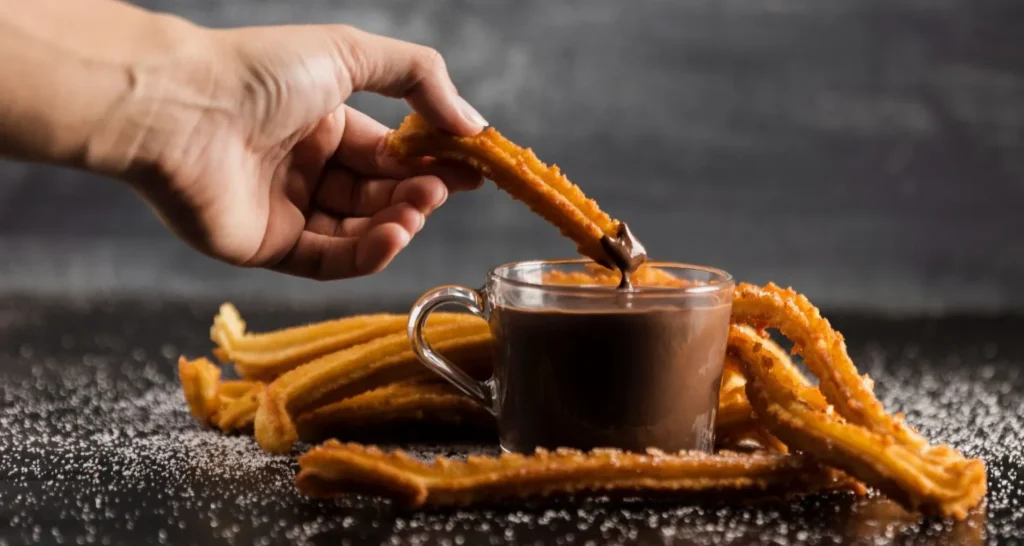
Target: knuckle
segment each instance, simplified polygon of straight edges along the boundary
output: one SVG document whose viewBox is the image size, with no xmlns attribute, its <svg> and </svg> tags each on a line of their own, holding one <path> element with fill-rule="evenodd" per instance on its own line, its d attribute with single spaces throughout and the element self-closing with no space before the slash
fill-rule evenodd
<svg viewBox="0 0 1024 546">
<path fill-rule="evenodd" d="M 330 251 L 330 240 L 325 238 L 319 244 L 319 248 L 315 255 L 316 256 L 312 272 L 311 279 L 321 282 L 331 280 L 329 270 L 330 262 L 327 258 Z"/>
<path fill-rule="evenodd" d="M 362 37 L 363 33 L 357 28 L 347 25 L 332 25 L 330 35 L 335 50 L 338 56 L 340 64 L 347 72 L 346 76 L 349 82 L 358 85 L 369 76 L 372 68 L 364 48 Z"/>
<path fill-rule="evenodd" d="M 356 27 L 346 24 L 334 24 L 327 27 L 327 34 L 335 41 L 337 45 L 352 49 L 357 48 L 363 43 L 367 33 Z"/>
<path fill-rule="evenodd" d="M 417 60 L 419 71 L 425 76 L 430 76 L 446 72 L 446 63 L 442 54 L 436 49 L 429 47 L 424 47 L 420 52 Z"/>
<path fill-rule="evenodd" d="M 347 24 L 336 24 L 332 25 L 333 29 L 337 35 L 344 37 L 354 37 L 358 35 L 360 31 L 355 27 L 351 25 Z"/>
</svg>

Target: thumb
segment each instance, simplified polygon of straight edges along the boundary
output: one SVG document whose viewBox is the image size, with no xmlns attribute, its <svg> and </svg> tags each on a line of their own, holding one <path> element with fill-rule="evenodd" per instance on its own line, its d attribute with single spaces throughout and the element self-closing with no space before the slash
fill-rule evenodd
<svg viewBox="0 0 1024 546">
<path fill-rule="evenodd" d="M 432 48 L 365 32 L 351 27 L 339 27 L 338 32 L 338 42 L 342 59 L 351 79 L 354 91 L 370 91 L 386 96 L 404 99 L 431 124 L 454 134 L 468 136 L 478 133 L 489 124 L 478 111 L 460 96 L 452 82 L 441 54 Z"/>
</svg>

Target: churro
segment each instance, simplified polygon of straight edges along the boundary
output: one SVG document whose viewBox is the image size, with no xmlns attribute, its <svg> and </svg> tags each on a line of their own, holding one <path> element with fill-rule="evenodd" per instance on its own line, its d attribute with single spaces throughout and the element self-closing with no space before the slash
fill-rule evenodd
<svg viewBox="0 0 1024 546">
<path fill-rule="evenodd" d="M 199 421 L 209 426 L 216 426 L 223 415 L 224 410 L 236 401 L 259 387 L 260 383 L 244 380 L 233 380 L 221 381 L 221 369 L 205 358 L 190 360 L 180 356 L 178 364 L 179 376 L 190 413 Z"/>
<path fill-rule="evenodd" d="M 495 424 L 493 416 L 468 397 L 460 393 L 450 385 L 420 380 L 413 380 L 391 384 L 311 410 L 300 415 L 296 420 L 300 438 L 306 442 L 318 441 L 330 437 L 346 437 L 352 433 L 365 431 L 373 427 L 390 426 L 401 423 L 417 426 L 457 425 L 476 430 L 494 430 Z"/>
<path fill-rule="evenodd" d="M 327 355 L 290 371 L 268 384 L 262 393 L 254 424 L 256 440 L 266 451 L 278 453 L 288 452 L 299 437 L 292 418 L 300 413 L 319 406 L 326 402 L 336 400 L 396 381 L 428 376 L 432 373 L 421 364 L 413 352 L 407 336 L 402 333 L 387 336 L 353 347 Z M 466 315 L 454 324 L 426 327 L 426 335 L 438 351 L 444 354 L 458 366 L 482 376 L 489 374 L 492 351 L 492 340 L 487 323 L 478 318 Z"/>
<path fill-rule="evenodd" d="M 596 264 L 590 264 L 582 271 L 572 271 L 554 270 L 545 272 L 543 276 L 543 284 L 551 286 L 598 286 L 613 287 L 621 284 L 621 273 Z M 693 281 L 678 278 L 655 264 L 645 263 L 630 274 L 630 280 L 634 288 L 654 287 L 663 288 L 683 288 L 694 285 Z"/>
<path fill-rule="evenodd" d="M 408 317 L 403 314 L 376 314 L 360 315 L 278 330 L 266 333 L 250 333 L 246 331 L 246 324 L 233 304 L 226 303 L 221 305 L 211 328 L 211 340 L 217 344 L 213 354 L 223 363 L 232 363 L 240 376 L 249 379 L 268 381 L 302 364 L 329 353 L 357 345 L 390 334 L 404 332 Z M 461 315 L 452 313 L 433 313 L 427 324 L 452 324 L 462 320 Z"/>
<path fill-rule="evenodd" d="M 457 137 L 431 127 L 422 117 L 413 112 L 387 139 L 387 150 L 397 157 L 409 159 L 428 157 L 465 163 L 475 168 L 514 198 L 524 202 L 531 210 L 559 228 L 562 234 L 574 241 L 580 253 L 608 267 L 619 267 L 620 258 L 609 254 L 606 241 L 621 241 L 623 224 L 613 219 L 562 174 L 557 166 L 547 166 L 538 159 L 530 149 L 523 149 L 509 141 L 492 127 L 472 137 Z M 635 268 L 639 263 L 628 265 L 627 269 Z"/>
<path fill-rule="evenodd" d="M 400 451 L 387 453 L 372 447 L 329 441 L 299 457 L 300 472 L 295 480 L 299 490 L 308 496 L 327 497 L 349 493 L 365 493 L 387 497 L 407 508 L 457 506 L 515 500 L 544 499 L 559 495 L 670 495 L 690 499 L 697 497 L 723 497 L 790 496 L 852 486 L 850 480 L 841 474 L 820 466 L 809 457 L 776 453 L 741 454 L 722 452 L 713 455 L 695 452 L 668 454 L 653 449 L 644 454 L 602 449 L 586 452 L 564 449 L 553 451 L 538 450 L 532 455 L 504 454 L 499 457 L 470 456 L 465 462 L 441 457 L 430 463 L 421 462 Z"/>
<path fill-rule="evenodd" d="M 747 380 L 748 397 L 758 418 L 772 433 L 790 447 L 807 453 L 882 491 L 909 508 L 932 514 L 961 519 L 980 502 L 986 491 L 985 465 L 981 460 L 965 458 L 949 446 L 931 446 L 901 420 L 887 414 L 849 360 L 842 339 L 806 300 L 770 285 L 764 288 L 744 286 L 738 288 L 739 304 L 734 306 L 734 317 L 764 327 L 777 328 L 795 342 L 794 351 L 803 355 L 805 364 L 821 381 L 820 391 L 801 382 L 799 376 L 772 351 L 765 349 L 764 339 L 754 329 L 731 325 L 729 351 L 742 362 Z"/>
</svg>

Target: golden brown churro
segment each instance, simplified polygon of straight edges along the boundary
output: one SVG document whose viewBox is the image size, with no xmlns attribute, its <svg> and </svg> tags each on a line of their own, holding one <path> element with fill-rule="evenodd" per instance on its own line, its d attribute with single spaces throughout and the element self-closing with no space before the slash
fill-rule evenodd
<svg viewBox="0 0 1024 546">
<path fill-rule="evenodd" d="M 709 496 L 790 496 L 850 486 L 850 481 L 840 474 L 819 466 L 810 458 L 797 455 L 770 453 L 742 454 L 723 452 L 717 454 L 691 453 L 667 454 L 652 450 L 647 454 L 627 453 L 615 450 L 597 450 L 587 453 L 564 449 L 551 452 L 539 450 L 533 455 L 504 454 L 498 458 L 471 456 L 465 462 L 439 457 L 432 463 L 421 462 L 400 451 L 387 453 L 372 447 L 329 441 L 299 457 L 300 472 L 295 481 L 301 492 L 310 496 L 325 497 L 354 492 L 385 496 L 406 507 L 454 506 L 572 494 L 625 495 L 684 494 L 690 497 Z"/>
<path fill-rule="evenodd" d="M 538 159 L 530 149 L 523 149 L 506 139 L 495 128 L 488 128 L 474 137 L 456 137 L 433 128 L 418 114 L 413 113 L 406 118 L 399 128 L 388 137 L 387 148 L 390 153 L 401 158 L 420 158 L 427 157 L 462 162 L 475 168 L 514 198 L 524 202 L 536 213 L 560 229 L 563 234 L 575 242 L 580 253 L 611 268 L 616 264 L 608 255 L 602 243 L 603 238 L 617 239 L 620 235 L 620 223 L 601 210 L 595 201 L 588 199 L 578 187 L 567 179 L 556 166 L 547 166 Z"/>
<path fill-rule="evenodd" d="M 493 417 L 469 399 L 446 384 L 434 383 L 428 378 L 393 383 L 314 408 L 301 414 L 296 421 L 299 437 L 304 441 L 319 441 L 330 436 L 343 437 L 349 431 L 364 431 L 371 427 L 412 421 L 430 425 L 462 423 L 477 429 L 494 428 Z M 201 422 L 215 426 L 226 433 L 252 430 L 264 383 L 255 381 L 219 381 L 219 370 L 203 358 L 194 362 L 184 361 L 188 369 L 199 368 L 206 374 L 208 382 L 216 381 L 217 399 L 211 410 L 195 409 L 192 414 Z M 736 363 L 726 368 L 716 421 L 716 445 L 720 448 L 729 448 L 752 442 L 768 448 L 784 451 L 784 447 L 770 437 L 755 419 L 745 394 L 745 381 Z M 199 391 L 198 380 L 182 375 L 183 389 L 190 394 Z M 203 404 L 196 404 L 196 408 L 204 408 Z"/>
<path fill-rule="evenodd" d="M 296 422 L 300 438 L 305 441 L 316 441 L 331 437 L 343 437 L 350 432 L 363 431 L 373 427 L 398 423 L 411 423 L 431 425 L 443 424 L 460 425 L 475 429 L 493 429 L 495 425 L 494 417 L 469 398 L 446 384 L 417 381 L 405 381 L 382 387 L 314 409 L 299 416 Z"/>
<path fill-rule="evenodd" d="M 211 339 L 218 345 L 213 354 L 222 362 L 231 362 L 240 376 L 249 379 L 268 381 L 302 364 L 329 353 L 367 342 L 386 335 L 405 331 L 408 316 L 403 314 L 380 314 L 360 315 L 257 334 L 247 332 L 245 323 L 235 307 L 229 303 L 222 304 L 211 328 Z M 452 324 L 460 320 L 461 315 L 452 313 L 433 313 L 427 324 Z"/>
<path fill-rule="evenodd" d="M 739 363 L 733 357 L 727 357 L 724 364 L 715 423 L 715 449 L 725 449 L 736 450 L 747 448 L 752 444 L 761 448 L 782 452 L 788 451 L 785 445 L 770 435 L 757 420 L 746 396 L 746 381 Z"/>
<path fill-rule="evenodd" d="M 722 384 L 720 390 L 715 432 L 716 438 L 716 447 L 720 449 L 737 449 L 752 443 L 764 449 L 781 452 L 788 452 L 788 447 L 771 434 L 757 418 L 747 398 L 746 389 L 747 381 L 742 368 L 742 364 L 735 356 L 727 355 L 723 367 Z M 773 352 L 780 364 L 785 366 L 794 376 L 799 378 L 800 384 L 812 388 L 809 382 L 796 367 L 782 348 L 769 339 L 764 339 L 764 350 Z"/>
<path fill-rule="evenodd" d="M 985 464 L 980 460 L 967 459 L 948 446 L 931 447 L 911 428 L 886 413 L 849 360 L 842 339 L 806 300 L 771 285 L 764 288 L 742 285 L 737 290 L 739 305 L 734 304 L 734 315 L 737 319 L 780 330 L 796 343 L 794 350 L 802 355 L 808 368 L 821 379 L 821 390 L 827 402 L 807 393 L 816 389 L 806 387 L 773 351 L 765 350 L 764 340 L 753 329 L 732 325 L 728 350 L 742 362 L 748 380 L 747 393 L 757 416 L 772 433 L 791 447 L 805 452 L 879 489 L 892 498 L 915 510 L 960 519 L 983 498 L 986 488 Z"/>
<path fill-rule="evenodd" d="M 183 357 L 179 357 L 179 376 L 191 414 L 202 423 L 224 429 L 219 423 L 224 417 L 225 410 L 235 405 L 236 401 L 261 388 L 261 383 L 244 380 L 221 380 L 221 369 L 204 357 L 191 361 Z"/>
<path fill-rule="evenodd" d="M 746 397 L 745 389 L 746 381 L 742 371 L 741 365 L 735 358 L 727 357 L 723 366 L 722 380 L 719 395 L 719 404 L 716 416 L 716 429 L 754 421 L 753 410 Z"/>
<path fill-rule="evenodd" d="M 299 438 L 307 442 L 322 440 L 330 435 L 343 437 L 348 431 L 364 431 L 372 427 L 400 422 L 417 422 L 430 425 L 463 423 L 476 429 L 488 429 L 494 426 L 493 417 L 469 399 L 446 384 L 434 383 L 428 378 L 393 383 L 314 408 L 301 414 L 296 421 Z M 200 376 L 207 383 L 215 383 L 217 402 L 207 406 L 202 402 L 189 404 L 194 416 L 203 423 L 215 426 L 226 433 L 252 430 L 264 383 L 256 381 L 219 381 L 220 370 L 205 359 L 190 362 L 183 359 L 182 383 L 189 399 L 194 399 L 201 386 Z M 728 368 L 723 378 L 723 388 L 716 420 L 716 445 L 721 448 L 737 446 L 750 440 L 767 448 L 779 448 L 777 441 L 771 441 L 755 419 L 745 393 L 745 381 L 737 365 Z"/>
<path fill-rule="evenodd" d="M 252 430 L 261 395 L 266 384 L 259 382 L 253 382 L 254 386 L 241 395 L 222 406 L 216 417 L 215 424 L 222 431 L 227 433 L 240 432 L 248 432 Z"/>
<path fill-rule="evenodd" d="M 431 372 L 419 362 L 405 333 L 387 336 L 325 356 L 286 373 L 275 380 L 264 389 L 254 423 L 257 442 L 267 451 L 277 453 L 288 452 L 298 437 L 292 417 L 327 402 L 333 401 L 399 380 L 430 376 Z M 489 373 L 492 351 L 492 340 L 487 323 L 476 317 L 465 315 L 455 324 L 426 327 L 425 331 L 428 340 L 432 342 L 437 350 L 468 372 L 483 376 Z"/>
<path fill-rule="evenodd" d="M 183 356 L 179 358 L 178 366 L 179 378 L 181 382 L 185 399 L 191 414 L 199 421 L 205 424 L 211 424 L 212 420 L 219 408 L 219 402 L 217 393 L 221 374 L 221 370 L 206 359 L 202 358 L 190 361 Z"/>
<path fill-rule="evenodd" d="M 613 271 L 597 264 L 593 264 L 584 271 L 569 272 L 556 270 L 545 272 L 543 276 L 543 284 L 554 286 L 606 286 L 613 287 L 619 285 L 621 281 L 621 272 Z M 630 279 L 633 286 L 637 288 L 649 287 L 672 288 L 681 288 L 694 285 L 692 281 L 677 278 L 655 264 L 645 263 L 630 274 Z"/>
<path fill-rule="evenodd" d="M 888 414 L 873 393 L 873 386 L 868 378 L 862 378 L 847 353 L 844 339 L 806 298 L 791 289 L 783 289 L 770 283 L 763 287 L 747 284 L 737 285 L 733 303 L 733 322 L 759 328 L 770 327 L 776 329 L 794 343 L 794 351 L 803 356 L 805 365 L 820 381 L 820 390 L 843 418 L 878 432 L 893 436 L 909 446 L 924 447 L 928 441 L 903 422 L 902 418 Z"/>
</svg>

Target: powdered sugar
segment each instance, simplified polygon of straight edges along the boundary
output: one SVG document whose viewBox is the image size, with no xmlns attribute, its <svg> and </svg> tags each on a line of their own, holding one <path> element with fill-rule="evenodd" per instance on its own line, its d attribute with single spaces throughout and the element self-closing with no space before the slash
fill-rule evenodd
<svg viewBox="0 0 1024 546">
<path fill-rule="evenodd" d="M 871 375 L 887 408 L 906 412 L 908 420 L 935 442 L 949 442 L 973 456 L 985 458 L 990 474 L 987 509 L 964 522 L 923 521 L 883 499 L 855 500 L 846 495 L 832 495 L 795 503 L 777 502 L 759 506 L 614 503 L 601 500 L 561 501 L 551 505 L 405 514 L 378 500 L 355 497 L 326 502 L 306 500 L 295 492 L 292 481 L 296 469 L 293 456 L 268 456 L 249 438 L 204 430 L 189 416 L 173 372 L 178 350 L 197 355 L 209 346 L 203 335 L 214 306 L 144 306 L 125 303 L 110 307 L 0 307 L 0 396 L 0 508 L 5 529 L 0 531 L 0 543 L 85 544 L 277 544 L 425 544 L 538 543 L 552 544 L 679 543 L 712 544 L 849 542 L 854 536 L 865 542 L 972 543 L 984 536 L 1010 540 L 1024 523 L 1024 492 L 1019 484 L 1024 463 L 1024 380 L 1020 373 L 1022 346 L 1006 344 L 991 325 L 949 346 L 907 329 L 851 351 L 863 371 Z M 497 451 L 493 444 L 405 446 L 421 457 Z M 273 317 L 286 325 L 309 318 L 298 314 Z M 867 327 L 843 329 L 851 340 Z"/>
</svg>

